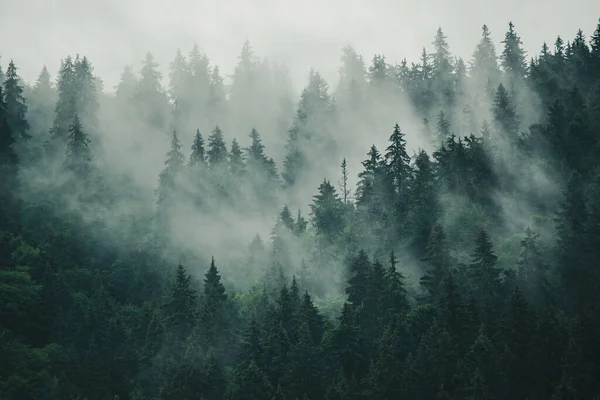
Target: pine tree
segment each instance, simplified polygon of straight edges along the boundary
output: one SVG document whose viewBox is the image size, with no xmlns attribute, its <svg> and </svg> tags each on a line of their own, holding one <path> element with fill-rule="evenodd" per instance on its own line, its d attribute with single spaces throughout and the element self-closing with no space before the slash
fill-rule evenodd
<svg viewBox="0 0 600 400">
<path fill-rule="evenodd" d="M 489 298 L 496 300 L 500 294 L 501 287 L 500 276 L 501 270 L 496 267 L 497 257 L 494 252 L 493 245 L 489 236 L 485 230 L 481 229 L 478 234 L 475 244 L 475 249 L 471 258 L 471 262 L 468 266 L 467 271 L 470 286 L 480 299 Z"/>
<path fill-rule="evenodd" d="M 448 138 L 451 134 L 450 127 L 451 129 L 450 121 L 446 118 L 445 114 L 442 109 L 438 115 L 436 127 L 438 136 L 440 143 L 445 143 Z"/>
<path fill-rule="evenodd" d="M 343 203 L 346 207 L 349 203 L 349 198 L 348 179 L 348 175 L 346 158 L 344 158 L 341 165 L 342 171 L 342 175 L 340 184 L 341 188 L 342 198 Z"/>
<path fill-rule="evenodd" d="M 549 283 L 546 276 L 548 269 L 539 251 L 537 241 L 539 234 L 533 232 L 530 227 L 526 227 L 525 232 L 525 237 L 521 242 L 521 249 L 522 249 L 518 263 L 517 277 L 521 287 L 523 287 L 528 298 L 535 304 L 541 305 L 548 300 L 549 293 Z"/>
<path fill-rule="evenodd" d="M 527 72 L 527 68 L 525 58 L 525 52 L 522 47 L 522 42 L 520 38 L 516 33 L 514 29 L 514 25 L 511 21 L 509 24 L 509 28 L 505 35 L 505 39 L 501 42 L 504 46 L 501 56 L 501 65 L 504 71 L 512 81 L 511 85 L 515 84 L 514 80 L 524 78 Z"/>
<path fill-rule="evenodd" d="M 180 263 L 175 271 L 175 279 L 170 289 L 169 296 L 163 307 L 164 312 L 166 313 L 168 324 L 171 326 L 192 327 L 195 323 L 196 317 L 197 297 L 197 293 L 192 287 L 192 277 Z"/>
<path fill-rule="evenodd" d="M 242 149 L 236 139 L 234 138 L 232 142 L 231 149 L 229 153 L 229 168 L 230 172 L 233 177 L 238 178 L 245 172 L 245 166 Z"/>
<path fill-rule="evenodd" d="M 210 78 L 210 84 L 208 100 L 208 109 L 211 114 L 211 121 L 216 125 L 224 113 L 226 105 L 226 91 L 223 80 L 220 74 L 219 66 L 214 66 Z"/>
<path fill-rule="evenodd" d="M 58 95 L 58 100 L 55 107 L 55 117 L 51 131 L 51 136 L 61 144 L 66 144 L 70 127 L 76 114 L 76 82 L 75 69 L 72 58 L 69 55 L 61 64 L 57 85 Z"/>
<path fill-rule="evenodd" d="M 482 25 L 482 37 L 475 50 L 472 57 L 473 58 L 470 64 L 470 75 L 474 81 L 478 86 L 479 90 L 483 90 L 489 79 L 493 86 L 497 85 L 500 75 L 498 64 L 498 58 L 491 34 L 487 25 Z"/>
<path fill-rule="evenodd" d="M 173 198 L 176 196 L 177 184 L 183 169 L 184 161 L 184 157 L 181 151 L 181 145 L 176 132 L 174 131 L 172 136 L 170 150 L 166 155 L 165 168 L 161 173 L 159 177 L 159 184 L 156 192 L 157 196 L 157 203 L 159 210 L 171 207 Z"/>
<path fill-rule="evenodd" d="M 303 217 L 302 216 L 300 210 L 298 210 L 297 216 L 295 221 L 294 224 L 294 231 L 297 235 L 301 235 L 305 232 L 308 225 L 308 221 Z"/>
<path fill-rule="evenodd" d="M 294 220 L 293 220 L 291 212 L 286 204 L 281 212 L 279 216 L 279 219 L 284 226 L 291 231 L 295 230 L 294 229 Z"/>
<path fill-rule="evenodd" d="M 98 118 L 97 114 L 99 106 L 97 96 L 96 78 L 93 75 L 93 69 L 87 57 L 80 58 L 77 55 L 74 65 L 76 95 L 75 100 L 75 105 L 77 114 L 88 131 L 95 133 L 98 126 Z"/>
<path fill-rule="evenodd" d="M 431 231 L 427 244 L 425 257 L 421 260 L 426 264 L 426 272 L 420 279 L 420 284 L 426 292 L 426 301 L 430 302 L 436 299 L 439 293 L 439 287 L 442 281 L 447 275 L 451 267 L 451 260 L 447 246 L 446 237 L 442 224 L 436 223 Z"/>
<path fill-rule="evenodd" d="M 510 137 L 514 142 L 518 134 L 519 126 L 519 122 L 512 99 L 508 92 L 501 83 L 497 88 L 492 109 L 493 116 L 499 130 L 510 135 Z"/>
<path fill-rule="evenodd" d="M 455 95 L 453 86 L 453 77 L 454 67 L 452 63 L 447 39 L 440 26 L 437 31 L 435 39 L 433 43 L 434 47 L 434 52 L 432 55 L 432 61 L 433 85 L 434 92 L 441 94 L 443 103 L 442 104 L 450 106 L 455 103 Z"/>
<path fill-rule="evenodd" d="M 424 151 L 420 151 L 417 156 L 415 162 L 416 169 L 410 195 L 411 203 L 409 210 L 407 231 L 412 232 L 412 247 L 415 252 L 415 256 L 420 259 L 424 257 L 428 241 L 434 225 L 438 218 L 440 212 L 440 208 L 435 183 L 434 167 L 428 154 Z"/>
<path fill-rule="evenodd" d="M 404 286 L 404 276 L 396 269 L 397 260 L 394 251 L 390 252 L 389 266 L 386 272 L 385 278 L 384 301 L 385 312 L 388 314 L 388 320 L 395 316 L 402 315 L 409 310 L 409 304 L 406 290 Z"/>
<path fill-rule="evenodd" d="M 340 233 L 344 226 L 344 206 L 335 189 L 326 179 L 319 187 L 317 195 L 313 196 L 313 202 L 310 206 L 311 210 L 311 220 L 317 231 L 321 235 L 325 238 L 331 240 Z"/>
<path fill-rule="evenodd" d="M 203 304 L 200 317 L 202 322 L 202 328 L 211 336 L 225 333 L 219 330 L 213 330 L 216 328 L 224 328 L 216 325 L 222 320 L 223 314 L 223 309 L 228 297 L 225 292 L 225 288 L 221 281 L 221 277 L 216 267 L 215 261 L 213 257 L 209 268 L 205 276 L 204 283 L 202 303 Z"/>
<path fill-rule="evenodd" d="M 152 53 L 147 53 L 140 72 L 140 78 L 135 92 L 134 99 L 136 105 L 141 119 L 152 126 L 158 129 L 165 129 L 167 120 L 168 100 L 166 94 L 161 84 L 162 76 L 158 69 L 158 65 L 154 60 Z"/>
<path fill-rule="evenodd" d="M 192 151 L 190 156 L 189 165 L 193 167 L 206 167 L 206 158 L 204 144 L 204 140 L 201 134 L 199 129 L 197 129 L 193 144 L 191 149 Z"/>
<path fill-rule="evenodd" d="M 499 397 L 499 393 L 498 386 L 502 378 L 500 367 L 497 360 L 498 356 L 491 340 L 485 334 L 481 333 L 460 362 L 458 375 L 460 382 L 459 390 L 466 400 L 491 400 Z"/>
<path fill-rule="evenodd" d="M 69 129 L 69 133 L 65 164 L 66 169 L 70 171 L 80 178 L 85 178 L 90 173 L 91 169 L 92 154 L 89 148 L 90 139 L 84 130 L 77 114 L 73 120 L 73 122 Z"/>
<path fill-rule="evenodd" d="M 129 104 L 133 99 L 135 95 L 138 82 L 137 78 L 134 73 L 132 67 L 128 65 L 126 66 L 121 74 L 120 79 L 118 84 L 115 88 L 115 96 L 121 104 Z"/>
<path fill-rule="evenodd" d="M 2 87 L 0 84 L 0 230 L 17 227 L 15 216 L 19 214 L 14 196 L 18 191 L 17 187 L 18 183 L 18 170 L 19 160 L 14 147 L 16 140 L 8 122 Z"/>
<path fill-rule="evenodd" d="M 227 160 L 228 152 L 225 143 L 222 131 L 217 124 L 211 134 L 208 138 L 208 147 L 207 156 L 211 170 L 215 171 L 224 166 Z"/>
<path fill-rule="evenodd" d="M 348 286 L 345 291 L 348 295 L 348 302 L 356 309 L 362 308 L 364 303 L 368 296 L 369 280 L 370 273 L 372 266 L 366 253 L 364 250 L 360 250 L 357 256 L 350 261 L 348 273 L 349 273 Z"/>
<path fill-rule="evenodd" d="M 27 139 L 31 137 L 28 133 L 30 127 L 26 117 L 28 109 L 25 98 L 23 96 L 23 88 L 21 84 L 21 80 L 17 73 L 17 69 L 12 59 L 6 73 L 6 79 L 4 82 L 4 102 L 6 109 L 6 116 L 10 129 L 15 136 L 21 139 Z"/>
<path fill-rule="evenodd" d="M 376 53 L 373 57 L 368 73 L 369 77 L 369 83 L 374 86 L 383 87 L 388 81 L 388 76 L 389 74 L 388 69 L 388 65 L 386 62 L 385 57 Z"/>
<path fill-rule="evenodd" d="M 389 139 L 390 144 L 387 148 L 384 158 L 388 171 L 391 176 L 394 189 L 397 196 L 402 197 L 406 194 L 409 188 L 409 183 L 411 178 L 410 157 L 407 153 L 405 135 L 401 130 L 398 124 L 395 124 L 393 132 Z"/>
</svg>

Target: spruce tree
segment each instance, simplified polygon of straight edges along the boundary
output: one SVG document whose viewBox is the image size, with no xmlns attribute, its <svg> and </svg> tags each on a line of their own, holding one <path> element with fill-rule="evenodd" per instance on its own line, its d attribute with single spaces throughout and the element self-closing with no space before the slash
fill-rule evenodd
<svg viewBox="0 0 600 400">
<path fill-rule="evenodd" d="M 207 156 L 210 168 L 214 171 L 224 167 L 226 165 L 228 154 L 222 131 L 218 125 L 214 129 L 211 134 L 208 138 L 208 147 Z"/>
<path fill-rule="evenodd" d="M 234 138 L 232 142 L 231 149 L 229 153 L 229 168 L 231 175 L 235 178 L 240 178 L 242 174 L 243 174 L 245 170 L 245 166 L 242 149 L 236 139 Z"/>
<path fill-rule="evenodd" d="M 348 280 L 348 286 L 345 291 L 348 295 L 348 301 L 355 309 L 359 309 L 363 307 L 364 303 L 368 296 L 369 282 L 370 273 L 372 266 L 369 260 L 368 256 L 364 250 L 360 250 L 357 256 L 351 259 L 348 270 L 349 277 Z"/>
<path fill-rule="evenodd" d="M 489 236 L 485 230 L 481 229 L 478 234 L 475 243 L 475 249 L 471 258 L 471 262 L 467 268 L 467 272 L 469 287 L 477 294 L 478 298 L 484 299 L 486 298 L 494 300 L 498 300 L 498 296 L 501 295 L 501 283 L 500 278 L 501 269 L 496 267 L 497 257 L 493 249 L 493 245 Z"/>
<path fill-rule="evenodd" d="M 18 182 L 18 170 L 19 160 L 14 147 L 16 140 L 8 122 L 8 117 L 6 112 L 7 108 L 4 102 L 2 86 L 0 84 L 0 230 L 17 227 L 15 217 L 19 212 L 15 201 L 14 194 L 18 192 L 17 188 Z"/>
<path fill-rule="evenodd" d="M 76 82 L 75 67 L 72 58 L 69 56 L 62 62 L 60 67 L 57 86 L 58 98 L 55 108 L 55 117 L 51 131 L 52 138 L 56 139 L 59 144 L 66 144 L 70 127 L 76 114 Z"/>
<path fill-rule="evenodd" d="M 502 43 L 504 47 L 500 57 L 502 67 L 504 72 L 510 80 L 510 86 L 512 90 L 519 80 L 524 78 L 527 72 L 527 69 L 525 57 L 525 52 L 522 46 L 522 41 L 515 31 L 513 22 L 509 22 L 509 28 Z"/>
<path fill-rule="evenodd" d="M 28 132 L 30 127 L 26 117 L 28 109 L 25 98 L 23 96 L 23 88 L 21 84 L 21 80 L 17 73 L 17 68 L 12 60 L 10 61 L 6 74 L 6 79 L 4 82 L 4 104 L 6 108 L 6 116 L 10 128 L 14 136 L 24 140 L 30 138 Z"/>
<path fill-rule="evenodd" d="M 484 91 L 486 83 L 490 80 L 494 86 L 498 82 L 500 75 L 498 64 L 498 58 L 495 46 L 491 37 L 491 34 L 487 25 L 482 25 L 482 36 L 480 41 L 477 45 L 472 57 L 472 61 L 470 63 L 470 75 L 480 91 Z"/>
<path fill-rule="evenodd" d="M 311 212 L 311 220 L 317 231 L 321 235 L 326 239 L 331 240 L 339 234 L 343 228 L 344 224 L 344 206 L 335 189 L 328 180 L 324 180 L 319 187 L 317 195 L 313 196 L 313 202 L 310 206 Z"/>
<path fill-rule="evenodd" d="M 161 84 L 162 76 L 158 69 L 158 65 L 154 60 L 152 53 L 147 53 L 145 58 L 142 63 L 142 67 L 140 73 L 140 78 L 138 82 L 134 97 L 135 104 L 139 113 L 140 118 L 145 122 L 158 129 L 163 129 L 166 127 L 168 106 L 168 100 L 164 89 Z"/>
<path fill-rule="evenodd" d="M 401 198 L 406 194 L 409 189 L 409 183 L 411 178 L 410 157 L 407 153 L 405 135 L 401 130 L 398 124 L 395 124 L 393 132 L 389 139 L 390 144 L 387 148 L 384 158 L 388 172 L 391 176 L 395 194 Z"/>
<path fill-rule="evenodd" d="M 191 149 L 192 151 L 190 155 L 189 165 L 193 167 L 206 167 L 206 157 L 205 153 L 204 140 L 201 133 L 199 129 L 197 129 L 193 144 Z"/>
<path fill-rule="evenodd" d="M 533 232 L 529 226 L 525 230 L 525 236 L 521 243 L 521 253 L 518 262 L 517 278 L 521 287 L 525 290 L 525 294 L 532 304 L 542 305 L 549 300 L 550 291 L 547 275 L 548 267 L 544 261 L 538 247 L 537 241 L 539 234 Z"/>
<path fill-rule="evenodd" d="M 85 133 L 78 115 L 75 116 L 69 129 L 69 133 L 65 164 L 66 169 L 70 171 L 80 178 L 84 178 L 90 173 L 91 169 L 92 154 L 89 148 L 90 140 L 86 132 Z"/>
<path fill-rule="evenodd" d="M 184 161 L 184 157 L 181 151 L 181 145 L 176 132 L 174 131 L 172 136 L 170 149 L 168 153 L 166 154 L 165 167 L 159 176 L 159 184 L 156 192 L 157 196 L 157 204 L 160 211 L 165 208 L 170 208 L 172 201 L 176 195 L 176 192 L 180 175 L 183 169 Z"/>
<path fill-rule="evenodd" d="M 439 287 L 442 281 L 447 275 L 451 267 L 451 259 L 447 245 L 446 236 L 443 227 L 440 223 L 436 223 L 431 231 L 427 244 L 425 257 L 421 260 L 425 263 L 426 272 L 420 279 L 420 284 L 426 293 L 425 300 L 430 302 L 436 299 L 439 294 Z"/>
<path fill-rule="evenodd" d="M 492 111 L 497 128 L 502 132 L 508 134 L 510 139 L 515 142 L 517 138 L 519 127 L 519 120 L 515 110 L 515 107 L 512 99 L 508 92 L 502 84 L 500 84 L 497 89 L 495 94 Z"/>
<path fill-rule="evenodd" d="M 192 277 L 180 263 L 176 268 L 174 281 L 171 286 L 168 298 L 163 307 L 164 312 L 166 313 L 167 321 L 170 326 L 177 326 L 190 328 L 195 324 L 196 316 L 197 298 L 197 294 L 195 290 L 192 286 Z"/>
<path fill-rule="evenodd" d="M 203 305 L 200 317 L 202 322 L 202 328 L 211 336 L 215 334 L 224 334 L 220 332 L 214 328 L 224 328 L 222 325 L 218 326 L 220 321 L 223 321 L 223 310 L 228 297 L 225 292 L 225 288 L 221 281 L 221 277 L 216 266 L 215 261 L 213 256 L 209 269 L 205 275 L 202 302 Z"/>
</svg>

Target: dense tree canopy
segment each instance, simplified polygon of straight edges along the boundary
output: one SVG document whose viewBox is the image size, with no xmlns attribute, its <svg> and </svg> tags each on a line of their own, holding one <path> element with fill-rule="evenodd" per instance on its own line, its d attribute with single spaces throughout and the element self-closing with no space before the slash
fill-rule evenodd
<svg viewBox="0 0 600 400">
<path fill-rule="evenodd" d="M 321 74 L 313 69 L 294 107 L 285 68 L 259 58 L 246 41 L 231 76 L 225 74 L 195 45 L 189 53 L 177 51 L 165 87 L 159 65 L 148 52 L 138 73 L 127 66 L 113 95 L 106 93 L 86 56 L 65 56 L 54 84 L 45 66 L 32 86 L 20 78 L 17 59 L 0 68 L 0 399 L 291 399 L 600 399 L 600 205 L 600 33 L 600 24 L 588 38 L 579 30 L 571 40 L 558 37 L 529 62 L 514 24 L 510 23 L 498 50 L 486 24 L 470 60 L 455 57 L 442 27 L 417 61 L 395 63 L 381 53 L 366 59 L 349 46 L 342 49 L 339 83 L 331 89 Z"/>
</svg>

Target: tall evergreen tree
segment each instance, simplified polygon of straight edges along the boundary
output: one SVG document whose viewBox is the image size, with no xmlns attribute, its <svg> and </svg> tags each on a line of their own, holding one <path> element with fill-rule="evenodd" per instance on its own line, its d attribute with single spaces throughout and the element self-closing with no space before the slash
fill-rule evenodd
<svg viewBox="0 0 600 400">
<path fill-rule="evenodd" d="M 480 41 L 477 45 L 472 57 L 472 61 L 470 63 L 470 75 L 480 91 L 484 90 L 486 83 L 490 80 L 492 85 L 496 86 L 500 77 L 500 73 L 498 65 L 498 58 L 495 46 L 491 37 L 491 34 L 487 25 L 482 25 L 482 36 Z"/>
<path fill-rule="evenodd" d="M 80 178 L 84 178 L 90 173 L 91 169 L 92 154 L 89 148 L 90 140 L 86 132 L 85 133 L 78 115 L 76 115 L 69 129 L 69 134 L 67 146 L 67 150 L 65 164 L 66 168 Z"/>
<path fill-rule="evenodd" d="M 178 181 L 184 165 L 184 157 L 181 151 L 181 145 L 176 132 L 174 131 L 172 136 L 170 150 L 166 155 L 165 166 L 159 177 L 159 184 L 156 192 L 157 196 L 157 203 L 159 210 L 166 208 L 171 208 L 173 199 L 176 195 Z"/>
<path fill-rule="evenodd" d="M 514 30 L 514 24 L 510 21 L 508 31 L 506 32 L 504 40 L 501 42 L 504 46 L 500 58 L 502 67 L 504 72 L 510 80 L 511 84 L 510 85 L 511 89 L 514 89 L 517 82 L 516 80 L 523 79 L 526 75 L 527 71 L 527 67 L 525 59 L 525 52 L 522 46 L 522 42 L 520 38 Z"/>
<path fill-rule="evenodd" d="M 398 124 L 395 124 L 393 132 L 389 139 L 390 144 L 387 148 L 384 158 L 388 171 L 391 176 L 394 187 L 394 190 L 398 197 L 402 197 L 408 192 L 411 178 L 410 157 L 407 153 L 405 135 L 401 130 Z"/>
<path fill-rule="evenodd" d="M 469 287 L 477 294 L 478 298 L 497 300 L 500 295 L 501 286 L 500 275 L 501 271 L 496 265 L 497 257 L 493 249 L 493 245 L 489 236 L 485 230 L 481 229 L 478 234 L 475 243 L 475 249 L 471 258 L 471 262 L 467 268 L 467 273 L 469 281 Z"/>
<path fill-rule="evenodd" d="M 448 274 L 452 265 L 445 234 L 443 227 L 440 223 L 436 223 L 433 227 L 429 238 L 427 242 L 426 253 L 422 261 L 426 264 L 426 272 L 420 279 L 420 284 L 426 292 L 426 300 L 431 301 L 435 300 L 439 293 L 439 287 L 442 281 Z"/>
<path fill-rule="evenodd" d="M 6 79 L 4 82 L 4 102 L 6 109 L 6 116 L 8 123 L 13 135 L 21 139 L 27 139 L 31 137 L 28 133 L 30 127 L 26 117 L 28 109 L 25 99 L 23 96 L 23 89 L 20 78 L 17 73 L 17 68 L 12 60 L 10 61 L 6 74 Z"/>
<path fill-rule="evenodd" d="M 242 150 L 239 144 L 235 138 L 232 140 L 231 150 L 229 153 L 229 162 L 230 172 L 233 177 L 240 177 L 245 170 L 245 166 L 243 154 Z"/>
<path fill-rule="evenodd" d="M 136 105 L 141 119 L 157 129 L 164 129 L 167 123 L 168 101 L 165 91 L 161 84 L 162 76 L 158 69 L 158 65 L 154 60 L 152 53 L 147 53 L 142 65 L 140 73 L 140 78 L 135 92 L 134 99 Z"/>
<path fill-rule="evenodd" d="M 228 153 L 224 139 L 223 133 L 218 124 L 214 129 L 211 134 L 208 138 L 208 148 L 207 155 L 210 167 L 212 170 L 216 170 L 224 166 L 227 160 Z"/>
<path fill-rule="evenodd" d="M 336 237 L 340 233 L 344 225 L 343 213 L 344 215 L 344 206 L 335 189 L 326 179 L 318 188 L 319 193 L 313 197 L 313 202 L 310 206 L 311 210 L 311 219 L 318 233 L 325 238 L 330 240 Z"/>
<path fill-rule="evenodd" d="M 206 167 L 206 157 L 205 152 L 204 141 L 199 129 L 197 129 L 192 146 L 192 151 L 190 156 L 189 165 L 195 167 Z"/>
</svg>

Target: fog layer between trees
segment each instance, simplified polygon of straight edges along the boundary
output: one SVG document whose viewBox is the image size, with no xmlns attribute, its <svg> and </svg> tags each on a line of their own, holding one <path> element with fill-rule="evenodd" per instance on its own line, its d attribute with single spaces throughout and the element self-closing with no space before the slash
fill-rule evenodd
<svg viewBox="0 0 600 400">
<path fill-rule="evenodd" d="M 126 66 L 114 94 L 108 94 L 86 55 L 63 55 L 57 78 L 43 69 L 34 85 L 20 80 L 17 60 L 2 59 L 0 112 L 0 357 L 9 361 L 0 370 L 0 397 L 10 399 L 368 399 L 403 398 L 436 399 L 591 399 L 600 396 L 597 337 L 600 332 L 599 174 L 600 94 L 600 25 L 588 39 L 581 30 L 570 40 L 557 39 L 534 56 L 525 54 L 516 26 L 510 23 L 498 50 L 485 24 L 478 44 L 468 60 L 454 56 L 441 27 L 417 60 L 389 60 L 379 53 L 367 60 L 349 45 L 341 50 L 339 80 L 328 83 L 313 69 L 301 93 L 295 93 L 285 66 L 259 57 L 249 42 L 244 43 L 236 65 L 225 72 L 197 47 L 178 51 L 169 66 L 159 66 L 149 52 L 138 67 Z"/>
</svg>

